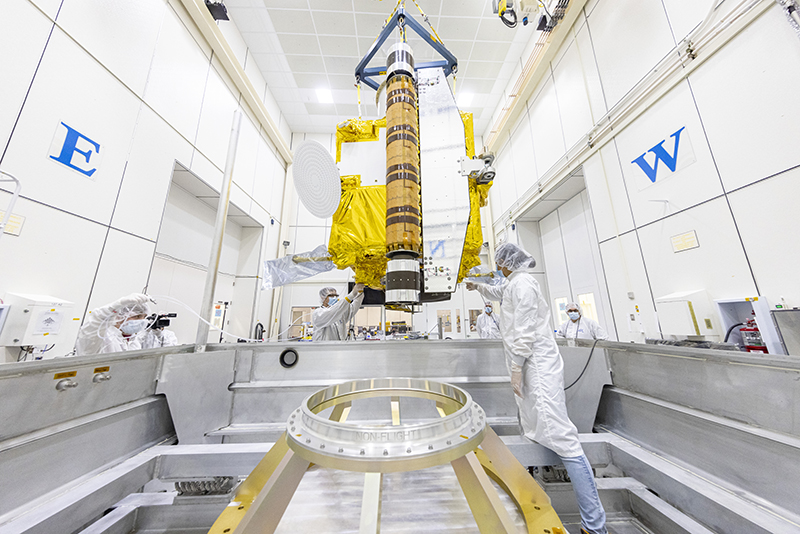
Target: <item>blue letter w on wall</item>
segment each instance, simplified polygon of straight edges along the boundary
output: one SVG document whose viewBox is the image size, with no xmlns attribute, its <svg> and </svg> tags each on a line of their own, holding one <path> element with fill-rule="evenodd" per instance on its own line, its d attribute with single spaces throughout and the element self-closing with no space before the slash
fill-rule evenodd
<svg viewBox="0 0 800 534">
<path fill-rule="evenodd" d="M 680 136 L 685 127 L 683 127 L 670 136 L 675 139 L 674 149 L 672 155 L 668 154 L 666 150 L 663 146 L 666 140 L 663 140 L 647 152 L 655 154 L 655 160 L 652 166 L 644 159 L 647 153 L 643 154 L 631 162 L 637 164 L 647 175 L 651 182 L 655 183 L 659 161 L 663 161 L 666 166 L 673 172 L 676 170 Z"/>
</svg>

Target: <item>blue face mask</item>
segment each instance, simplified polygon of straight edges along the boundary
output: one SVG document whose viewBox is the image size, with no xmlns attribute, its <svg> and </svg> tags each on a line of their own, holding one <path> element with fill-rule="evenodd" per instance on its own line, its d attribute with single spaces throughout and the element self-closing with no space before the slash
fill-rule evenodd
<svg viewBox="0 0 800 534">
<path fill-rule="evenodd" d="M 492 307 L 487 307 L 489 306 L 485 307 L 485 311 L 487 314 L 491 314 L 492 312 Z"/>
<path fill-rule="evenodd" d="M 504 278 L 505 276 L 502 271 L 502 270 L 499 269 L 494 272 L 494 276 L 497 278 Z"/>
<path fill-rule="evenodd" d="M 338 300 L 338 296 L 333 296 L 328 299 L 328 306 L 333 306 Z"/>
<path fill-rule="evenodd" d="M 568 312 L 567 314 L 572 321 L 576 321 L 579 319 L 580 315 L 578 312 L 573 312 L 575 311 L 571 312 Z"/>
</svg>

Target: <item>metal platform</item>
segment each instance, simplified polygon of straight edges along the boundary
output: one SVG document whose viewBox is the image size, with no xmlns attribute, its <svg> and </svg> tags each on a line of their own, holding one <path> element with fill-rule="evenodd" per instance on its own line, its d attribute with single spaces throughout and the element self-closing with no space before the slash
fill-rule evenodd
<svg viewBox="0 0 800 534">
<path fill-rule="evenodd" d="M 0 533 L 206 532 L 230 500 L 230 495 L 177 496 L 175 482 L 245 477 L 265 454 L 292 409 L 307 395 L 325 385 L 371 376 L 424 377 L 457 384 L 474 396 L 509 449 L 526 466 L 558 465 L 555 455 L 520 436 L 500 345 L 496 342 L 407 342 L 300 345 L 298 366 L 286 370 L 277 363 L 284 344 L 212 346 L 207 353 L 193 354 L 190 347 L 0 366 Z M 584 378 L 567 393 L 569 413 L 576 421 L 609 518 L 609 532 L 697 533 L 724 532 L 800 533 L 800 364 L 796 358 L 615 343 L 599 343 Z M 450 467 L 442 466 L 415 472 L 385 474 L 382 504 L 383 532 L 478 532 Z M 279 532 L 357 532 L 364 475 L 315 467 L 306 474 L 279 528 Z M 552 481 L 544 486 L 569 533 L 578 533 L 577 506 L 569 483 Z M 563 347 L 566 381 L 571 383 L 586 363 L 590 346 Z M 75 371 L 79 387 L 66 391 L 55 390 L 55 374 Z M 391 420 L 391 408 L 378 406 L 357 417 Z M 111 381 L 93 383 L 92 378 L 99 367 L 110 367 Z M 413 407 L 400 405 L 401 413 L 412 414 Z M 504 496 L 509 513 L 518 513 Z"/>
</svg>

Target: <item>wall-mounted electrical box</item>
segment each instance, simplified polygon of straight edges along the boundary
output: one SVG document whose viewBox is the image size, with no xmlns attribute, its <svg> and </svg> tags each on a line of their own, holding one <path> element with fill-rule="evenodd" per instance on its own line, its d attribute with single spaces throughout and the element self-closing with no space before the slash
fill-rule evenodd
<svg viewBox="0 0 800 534">
<path fill-rule="evenodd" d="M 52 296 L 8 293 L 4 296 L 5 320 L 0 333 L 0 346 L 41 346 L 67 341 L 74 343 L 80 324 L 80 317 L 76 317 L 73 303 Z"/>
<path fill-rule="evenodd" d="M 704 290 L 678 292 L 655 299 L 658 317 L 662 333 L 666 336 L 671 336 L 677 339 L 688 339 L 702 341 L 720 341 L 720 325 L 710 299 Z"/>
</svg>

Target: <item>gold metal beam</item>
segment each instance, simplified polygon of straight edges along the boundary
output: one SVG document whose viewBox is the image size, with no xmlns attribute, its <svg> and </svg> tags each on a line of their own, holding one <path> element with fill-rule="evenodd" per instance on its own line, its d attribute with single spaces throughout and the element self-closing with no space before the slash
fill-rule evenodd
<svg viewBox="0 0 800 534">
<path fill-rule="evenodd" d="M 378 534 L 380 530 L 381 504 L 382 492 L 382 473 L 365 473 L 365 479 L 362 503 L 359 534 Z"/>
<path fill-rule="evenodd" d="M 395 426 L 400 425 L 400 396 L 391 396 L 391 403 L 392 425 Z"/>
<path fill-rule="evenodd" d="M 500 499 L 498 494 L 474 453 L 470 452 L 466 455 L 451 462 L 462 489 L 481 533 L 486 534 L 516 533 L 517 529 L 511 517 Z"/>
<path fill-rule="evenodd" d="M 209 534 L 217 534 L 272 533 L 277 526 L 303 475 L 310 463 L 295 455 L 288 447 L 284 433 L 240 486 L 231 501 L 209 530 Z"/>
<path fill-rule="evenodd" d="M 487 428 L 485 437 L 480 449 L 476 450 L 476 456 L 488 476 L 498 483 L 513 500 L 525 519 L 529 534 L 548 532 L 552 533 L 565 532 L 563 525 L 551 504 L 550 498 L 516 458 L 491 428 Z"/>
</svg>

